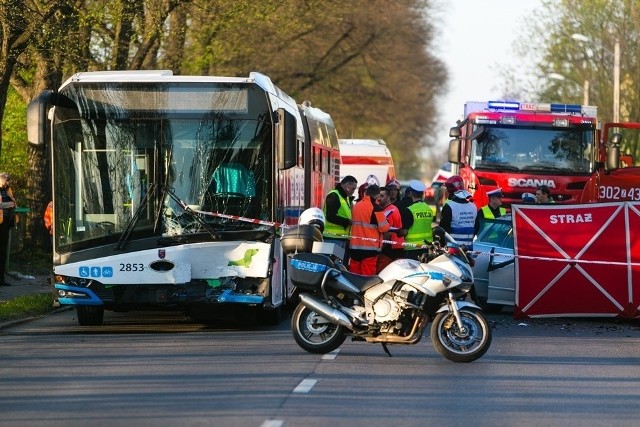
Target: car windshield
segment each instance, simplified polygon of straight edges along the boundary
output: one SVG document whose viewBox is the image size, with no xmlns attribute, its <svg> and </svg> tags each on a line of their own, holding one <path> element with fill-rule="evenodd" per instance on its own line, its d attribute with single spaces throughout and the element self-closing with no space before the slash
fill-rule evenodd
<svg viewBox="0 0 640 427">
<path fill-rule="evenodd" d="M 510 219 L 506 219 L 484 220 L 483 222 L 476 241 L 482 243 L 494 246 L 512 249 L 514 247 L 512 223 Z"/>
</svg>

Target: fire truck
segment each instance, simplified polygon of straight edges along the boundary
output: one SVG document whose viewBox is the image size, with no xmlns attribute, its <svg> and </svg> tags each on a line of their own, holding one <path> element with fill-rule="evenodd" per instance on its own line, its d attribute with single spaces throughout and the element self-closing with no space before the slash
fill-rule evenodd
<svg viewBox="0 0 640 427">
<path fill-rule="evenodd" d="M 640 124 L 607 124 L 602 131 L 597 118 L 597 107 L 568 104 L 526 103 L 507 101 L 491 101 L 487 102 L 466 102 L 464 112 L 464 119 L 450 130 L 449 160 L 452 164 L 452 173 L 461 175 L 473 197 L 474 203 L 479 207 L 488 204 L 487 192 L 500 187 L 504 195 L 503 202 L 505 206 L 521 202 L 523 193 L 535 193 L 537 186 L 545 185 L 550 188 L 554 201 L 558 203 L 586 203 L 602 201 L 631 200 L 640 200 L 640 168 L 632 167 L 632 161 L 619 153 L 624 133 L 640 128 Z"/>
</svg>

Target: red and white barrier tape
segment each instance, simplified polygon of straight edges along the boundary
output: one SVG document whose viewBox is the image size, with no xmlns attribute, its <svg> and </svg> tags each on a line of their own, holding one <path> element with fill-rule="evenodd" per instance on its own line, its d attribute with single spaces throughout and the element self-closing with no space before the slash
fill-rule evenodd
<svg viewBox="0 0 640 427">
<path fill-rule="evenodd" d="M 471 251 L 471 255 L 485 255 L 517 258 L 531 260 L 562 262 L 573 264 L 602 264 L 624 266 L 640 266 L 640 263 L 629 263 L 610 261 L 604 261 L 584 260 L 565 258 L 540 257 L 511 254 L 491 253 L 477 251 Z M 195 210 L 193 211 L 199 214 L 218 217 L 262 225 L 272 226 L 278 228 L 288 228 L 293 226 L 280 223 L 255 219 L 239 216 L 224 214 L 216 212 L 211 212 Z M 347 238 L 351 240 L 358 239 L 369 241 L 379 242 L 382 244 L 400 244 L 407 247 L 411 247 L 417 249 L 426 249 L 431 247 L 428 245 L 419 245 L 411 243 L 402 242 L 398 242 L 391 240 L 381 240 L 369 238 L 346 235 L 335 235 L 336 238 Z"/>
<path fill-rule="evenodd" d="M 281 223 L 261 220 L 255 219 L 239 216 L 224 214 L 216 212 L 212 212 L 196 210 L 193 210 L 193 212 L 204 215 L 224 218 L 227 219 L 236 220 L 256 224 L 262 225 L 273 226 L 277 228 L 281 228 L 290 227 Z"/>
</svg>

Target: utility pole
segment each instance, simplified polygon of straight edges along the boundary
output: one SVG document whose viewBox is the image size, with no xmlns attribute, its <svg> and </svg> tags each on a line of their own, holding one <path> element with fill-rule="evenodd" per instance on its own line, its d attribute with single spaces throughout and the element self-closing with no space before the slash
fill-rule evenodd
<svg viewBox="0 0 640 427">
<path fill-rule="evenodd" d="M 614 68 L 613 73 L 614 77 L 613 94 L 613 123 L 619 123 L 620 97 L 620 50 L 619 41 L 620 40 L 616 39 L 614 49 Z"/>
</svg>

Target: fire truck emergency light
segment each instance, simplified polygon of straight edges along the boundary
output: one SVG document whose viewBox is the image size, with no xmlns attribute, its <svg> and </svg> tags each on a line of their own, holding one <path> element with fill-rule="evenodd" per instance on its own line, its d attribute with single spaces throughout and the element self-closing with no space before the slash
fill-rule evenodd
<svg viewBox="0 0 640 427">
<path fill-rule="evenodd" d="M 524 103 L 509 101 L 489 101 L 487 104 L 488 109 L 515 111 L 533 111 L 540 112 L 563 113 L 576 113 L 580 114 L 595 115 L 592 110 L 596 107 L 583 106 L 576 104 L 560 104 L 538 103 Z"/>
<path fill-rule="evenodd" d="M 493 109 L 514 110 L 519 110 L 520 108 L 520 103 L 518 102 L 496 101 L 489 101 L 488 104 L 488 108 Z"/>
</svg>

